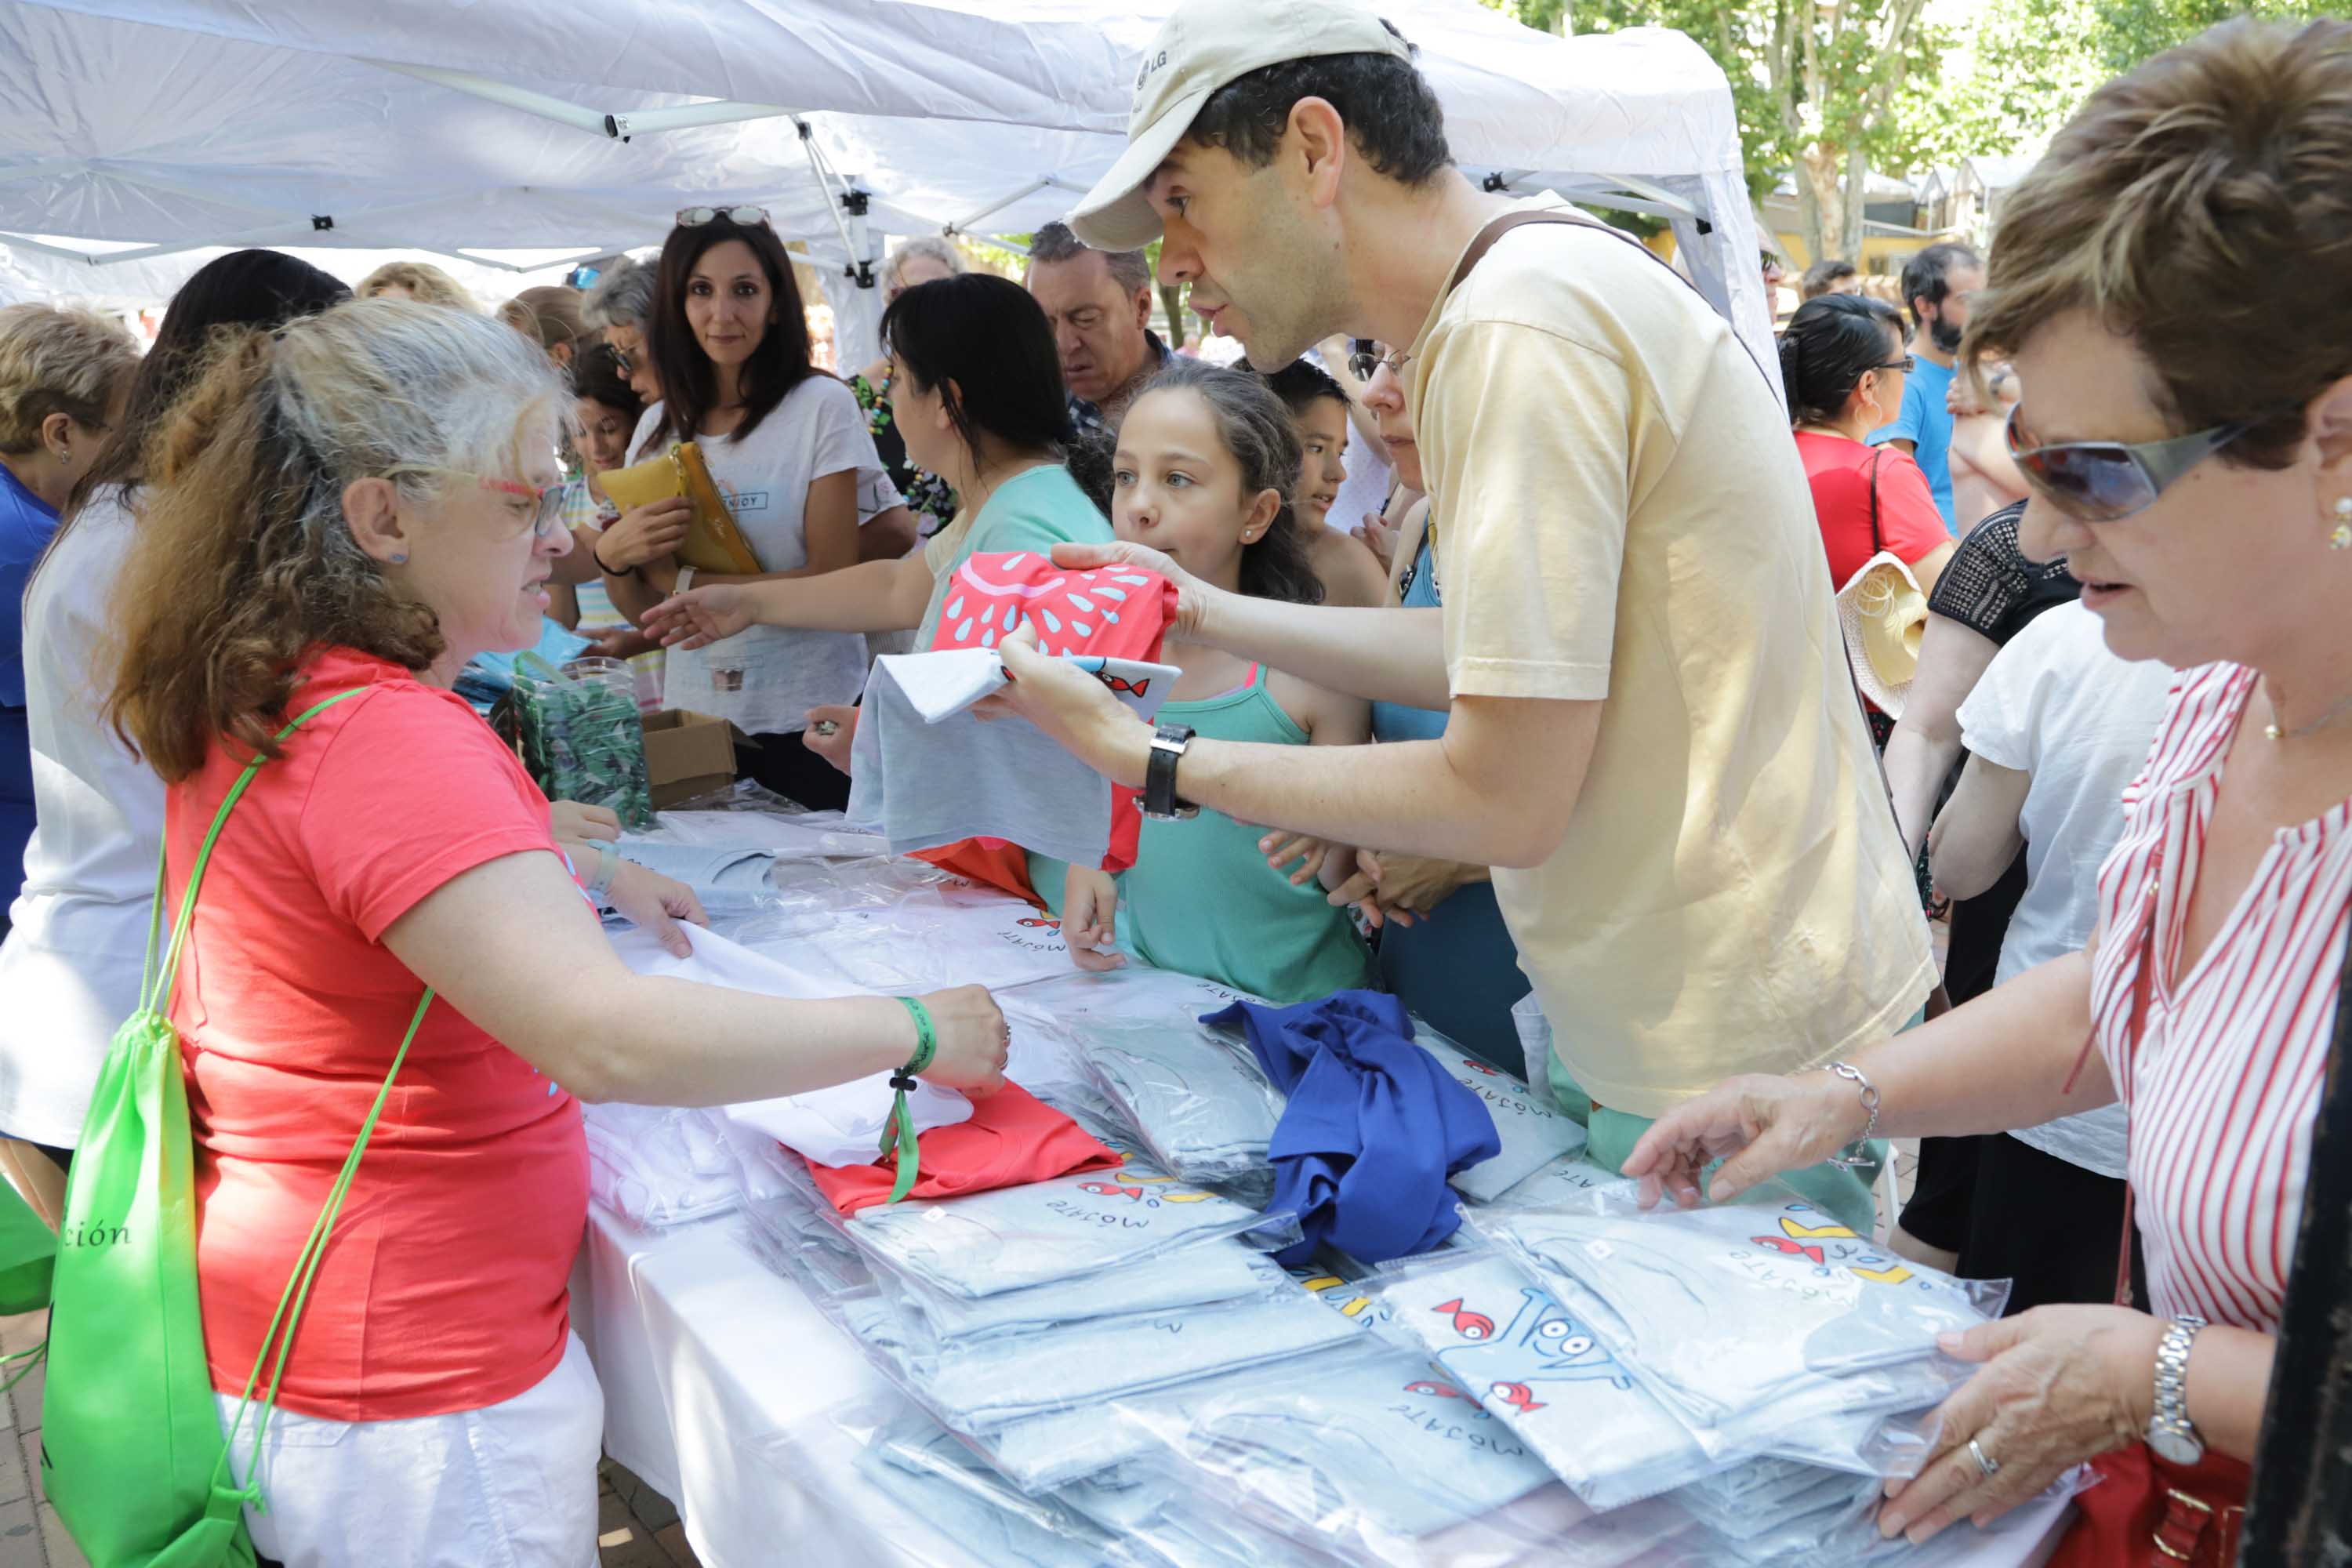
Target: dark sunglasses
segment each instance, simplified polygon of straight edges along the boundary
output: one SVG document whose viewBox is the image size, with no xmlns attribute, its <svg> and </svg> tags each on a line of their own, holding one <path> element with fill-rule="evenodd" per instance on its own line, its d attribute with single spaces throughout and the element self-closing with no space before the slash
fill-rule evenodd
<svg viewBox="0 0 2352 1568">
<path fill-rule="evenodd" d="M 2032 435 L 2021 424 L 2021 405 L 2010 412 L 2006 426 L 2007 448 L 2022 473 L 2059 510 L 2084 521 L 2111 521 L 2128 517 L 2154 504 L 2163 491 L 2208 458 L 2228 447 L 2252 427 L 2244 423 L 2227 424 L 2177 437 L 2146 443 L 2078 442 L 2031 447 Z"/>
</svg>

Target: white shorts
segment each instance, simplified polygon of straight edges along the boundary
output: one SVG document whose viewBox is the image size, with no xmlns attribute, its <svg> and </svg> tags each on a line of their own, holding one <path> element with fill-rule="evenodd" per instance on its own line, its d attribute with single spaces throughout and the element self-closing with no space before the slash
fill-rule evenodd
<svg viewBox="0 0 2352 1568">
<path fill-rule="evenodd" d="M 435 1416 L 371 1422 L 329 1420 L 279 1410 L 270 1415 L 260 1477 L 268 1512 L 247 1506 L 245 1517 L 258 1553 L 296 1568 L 594 1568 L 604 1397 L 583 1345 L 573 1334 L 558 1366 L 530 1390 L 490 1407 Z M 249 1475 L 256 1405 L 249 1409 L 234 1447 L 234 1474 Z M 237 1399 L 216 1394 L 224 1432 L 236 1416 Z"/>
</svg>

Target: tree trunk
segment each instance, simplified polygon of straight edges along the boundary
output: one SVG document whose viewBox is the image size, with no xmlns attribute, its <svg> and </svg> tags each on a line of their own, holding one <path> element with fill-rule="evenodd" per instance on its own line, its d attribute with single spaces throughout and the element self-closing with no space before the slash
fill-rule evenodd
<svg viewBox="0 0 2352 1568">
<path fill-rule="evenodd" d="M 1814 143 L 1803 151 L 1796 176 L 1811 262 L 1847 254 L 1840 249 L 1847 226 L 1845 198 L 1839 186 L 1841 151 Z"/>
<path fill-rule="evenodd" d="M 1865 231 L 1869 165 L 1867 153 L 1862 146 L 1856 145 L 1848 152 L 1845 180 L 1846 200 L 1842 235 L 1842 247 L 1837 253 L 1843 258 L 1860 265 Z"/>
</svg>

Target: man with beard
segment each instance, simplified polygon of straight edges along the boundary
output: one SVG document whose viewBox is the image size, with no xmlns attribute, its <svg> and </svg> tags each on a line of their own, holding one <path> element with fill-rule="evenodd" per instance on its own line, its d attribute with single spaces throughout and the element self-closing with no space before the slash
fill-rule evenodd
<svg viewBox="0 0 2352 1568">
<path fill-rule="evenodd" d="M 1122 562 L 1166 573 L 1180 587 L 1176 638 L 1220 648 L 1349 694 L 1444 711 L 1442 735 L 1364 747 L 1246 744 L 1151 729 L 1069 661 L 1040 657 L 1027 626 L 999 644 L 1012 683 L 992 705 L 1027 718 L 1161 816 L 1193 805 L 1255 825 L 1490 868 L 1510 936 L 1551 1020 L 1596 1160 L 1621 1161 L 1650 1120 L 1728 1072 L 1822 1068 L 1902 1026 L 1935 984 L 1927 935 L 1840 647 L 1809 489 L 1774 391 L 1727 322 L 1637 242 L 1589 223 L 1496 220 L 1563 208 L 1556 195 L 1520 202 L 1485 194 L 1453 164 L 1439 104 L 1402 36 L 1355 0 L 1182 0 L 1142 58 L 1126 153 L 1072 216 L 1080 239 L 1118 252 L 1161 238 L 1161 282 L 1191 286 L 1191 308 L 1274 372 L 1335 331 L 1378 341 L 1385 374 L 1402 377 L 1429 484 L 1438 608 L 1338 608 L 1226 594 L 1191 577 L 1181 560 L 1134 543 L 1055 549 L 1069 567 Z M 1859 1231 L 1873 1220 L 1869 1158 L 1801 1173 L 1795 1185 Z"/>
<path fill-rule="evenodd" d="M 1893 445 L 1914 455 L 1926 477 L 1948 529 L 1958 533 L 1949 454 L 1955 421 L 1947 403 L 1955 377 L 1955 357 L 1968 321 L 1970 298 L 1985 284 L 1982 260 L 1966 245 L 1948 242 L 1928 247 L 1906 264 L 1901 281 L 1915 327 L 1909 352 L 1917 363 L 1907 379 L 1900 410 L 1895 421 L 1870 435 L 1872 444 Z"/>
</svg>

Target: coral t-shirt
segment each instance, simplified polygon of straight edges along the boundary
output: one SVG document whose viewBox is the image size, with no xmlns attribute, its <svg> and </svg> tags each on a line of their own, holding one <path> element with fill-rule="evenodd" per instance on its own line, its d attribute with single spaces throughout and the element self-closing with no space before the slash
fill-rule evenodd
<svg viewBox="0 0 2352 1568">
<path fill-rule="evenodd" d="M 1833 588 L 1843 588 L 1881 548 L 1891 552 L 1909 565 L 1953 541 L 1917 461 L 1907 453 L 1811 431 L 1799 431 L 1794 438 L 1808 476 Z M 1876 532 L 1874 537 L 1872 516 L 1874 469 L 1877 512 Z"/>
<path fill-rule="evenodd" d="M 218 837 L 169 1014 L 183 1033 L 198 1203 L 198 1267 L 208 1362 L 216 1389 L 241 1392 L 296 1258 L 383 1079 L 425 987 L 380 941 L 384 930 L 437 888 L 472 868 L 513 853 L 554 852 L 545 799 L 513 755 L 460 699 L 386 661 L 341 647 L 312 656 L 288 714 L 349 689 L 369 689 L 310 719 L 259 772 Z M 284 1408 L 331 1419 L 383 1421 L 486 1407 L 529 1390 L 555 1367 L 567 1343 L 566 1280 L 584 1225 L 588 1174 L 580 1111 L 572 1097 L 436 997 L 395 1080 L 312 1288 L 278 1394 Z M 250 752 L 230 742 L 167 794 L 166 833 L 172 910 L 206 830 Z"/>
</svg>

